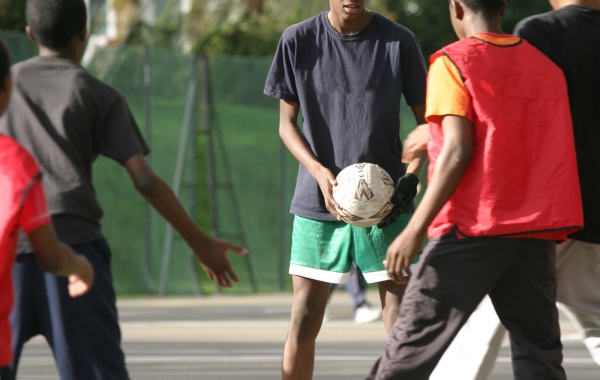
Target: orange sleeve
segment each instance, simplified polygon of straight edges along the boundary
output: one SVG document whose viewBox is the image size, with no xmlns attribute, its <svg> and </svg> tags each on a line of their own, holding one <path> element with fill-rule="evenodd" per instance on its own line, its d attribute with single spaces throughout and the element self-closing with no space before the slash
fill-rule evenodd
<svg viewBox="0 0 600 380">
<path fill-rule="evenodd" d="M 440 125 L 444 116 L 449 115 L 453 115 L 465 117 L 469 117 L 469 109 L 471 102 L 469 93 L 465 86 L 459 70 L 451 60 L 445 55 L 441 55 L 431 64 L 428 76 L 428 85 L 426 105 L 426 120 Z"/>
</svg>

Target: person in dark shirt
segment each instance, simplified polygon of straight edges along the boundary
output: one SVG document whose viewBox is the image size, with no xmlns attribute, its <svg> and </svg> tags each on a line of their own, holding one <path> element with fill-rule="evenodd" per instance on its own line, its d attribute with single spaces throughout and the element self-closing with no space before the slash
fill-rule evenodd
<svg viewBox="0 0 600 380">
<path fill-rule="evenodd" d="M 515 34 L 522 37 L 543 53 L 563 70 L 567 82 L 572 116 L 583 207 L 584 222 L 583 229 L 570 236 L 568 240 L 557 247 L 557 299 L 561 308 L 583 336 L 584 343 L 596 363 L 600 365 L 600 268 L 598 264 L 600 260 L 600 42 L 600 0 L 549 0 L 554 11 L 524 19 L 515 27 Z"/>
<path fill-rule="evenodd" d="M 15 141 L 8 136 L 0 134 L 0 218 L 0 380 L 7 380 L 11 378 L 9 365 L 12 359 L 10 315 L 13 304 L 12 268 L 15 260 L 15 251 L 19 229 L 23 230 L 32 242 L 37 261 L 43 269 L 60 276 L 69 276 L 69 293 L 73 298 L 85 294 L 93 282 L 94 273 L 91 264 L 84 256 L 75 254 L 72 249 L 59 241 L 52 225 L 52 221 L 47 211 L 46 202 L 41 183 L 41 173 L 32 156 Z M 6 44 L 0 38 L 0 116 L 4 113 L 9 102 L 12 86 L 10 71 L 10 56 Z"/>
<path fill-rule="evenodd" d="M 330 0 L 330 10 L 285 29 L 265 84 L 265 94 L 280 99 L 280 117 L 279 132 L 283 142 L 300 163 L 296 185 L 290 211 L 295 215 L 292 236 L 290 272 L 293 277 L 294 297 L 289 331 L 284 350 L 282 372 L 282 379 L 310 379 L 313 373 L 315 341 L 322 323 L 331 283 L 344 283 L 348 281 L 354 264 L 361 269 L 367 282 L 378 283 L 384 326 L 389 331 L 396 317 L 404 286 L 392 282 L 382 262 L 388 246 L 403 229 L 412 214 L 419 173 L 424 163 L 425 155 L 415 158 L 407 167 L 401 162 L 402 144 L 399 137 L 401 96 L 404 95 L 418 123 L 424 122 L 425 84 L 426 69 L 417 39 L 408 29 L 366 8 L 367 0 Z M 332 188 L 337 185 L 335 177 L 344 167 L 365 162 L 380 165 L 397 184 L 397 192 L 402 198 L 392 215 L 377 227 L 356 227 L 341 221 L 342 211 L 333 199 Z M 303 118 L 301 131 L 297 120 L 301 109 Z"/>
<path fill-rule="evenodd" d="M 17 260 L 14 271 L 15 304 L 11 319 L 13 326 L 13 350 L 12 377 L 16 376 L 17 366 L 24 343 L 35 335 L 43 334 L 52 348 L 62 380 L 129 379 L 121 346 L 110 263 L 111 251 L 100 229 L 101 210 L 92 183 L 92 164 L 99 154 L 123 164 L 137 190 L 184 238 L 209 276 L 223 287 L 231 287 L 231 279 L 238 281 L 225 254 L 228 250 L 245 255 L 246 250 L 204 235 L 188 216 L 170 188 L 149 167 L 144 157 L 149 152 L 122 93 L 89 74 L 79 64 L 87 44 L 86 9 L 84 0 L 29 0 L 26 5 L 27 33 L 39 46 L 39 56 L 12 66 L 14 88 L 12 101 L 0 123 L 0 132 L 11 136 L 31 152 L 41 169 L 43 186 L 48 198 L 48 209 L 59 238 L 77 253 L 86 257 L 93 265 L 96 275 L 95 285 L 86 296 L 76 299 L 69 298 L 66 279 L 42 273 L 33 255 L 30 243 L 24 235 L 19 243 Z"/>
</svg>

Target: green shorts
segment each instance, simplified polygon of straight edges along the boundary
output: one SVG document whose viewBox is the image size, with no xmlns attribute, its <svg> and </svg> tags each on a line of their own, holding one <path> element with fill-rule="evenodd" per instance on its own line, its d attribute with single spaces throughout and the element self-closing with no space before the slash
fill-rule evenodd
<svg viewBox="0 0 600 380">
<path fill-rule="evenodd" d="M 362 271 L 367 282 L 372 283 L 389 280 L 389 276 L 382 263 L 386 256 L 387 248 L 406 226 L 413 213 L 404 213 L 392 224 L 382 229 L 375 226 L 368 228 L 356 227 L 341 221 L 321 221 L 295 216 L 292 235 L 291 261 L 289 273 L 295 275 L 330 283 L 347 283 L 353 270 L 352 261 Z"/>
</svg>

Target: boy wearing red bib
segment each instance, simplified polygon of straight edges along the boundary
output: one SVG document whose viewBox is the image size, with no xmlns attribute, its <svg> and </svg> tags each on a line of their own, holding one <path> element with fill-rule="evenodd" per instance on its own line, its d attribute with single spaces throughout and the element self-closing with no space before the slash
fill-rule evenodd
<svg viewBox="0 0 600 380">
<path fill-rule="evenodd" d="M 388 250 L 386 264 L 391 278 L 399 282 L 406 281 L 403 270 L 410 274 L 410 262 L 417 253 L 427 230 L 430 241 L 408 285 L 399 315 L 382 358 L 375 364 L 369 379 L 427 379 L 455 336 L 485 295 L 489 294 L 498 315 L 510 333 L 515 379 L 565 379 L 557 311 L 554 254 L 557 240 L 562 240 L 582 226 L 582 210 L 567 89 L 563 74 L 557 66 L 525 41 L 501 32 L 500 19 L 506 8 L 505 0 L 451 0 L 450 7 L 452 24 L 461 40 L 442 49 L 432 56 L 429 76 L 426 115 L 430 125 L 428 149 L 430 160 L 429 187 L 409 224 Z"/>
<path fill-rule="evenodd" d="M 67 246 L 60 244 L 56 237 L 46 205 L 46 201 L 40 180 L 40 171 L 31 155 L 10 137 L 0 134 L 0 214 L 0 380 L 8 380 L 10 376 L 9 365 L 12 359 L 11 342 L 11 329 L 9 318 L 14 299 L 13 294 L 12 271 L 15 260 L 15 253 L 18 229 L 22 229 L 29 237 L 35 250 L 36 259 L 44 269 L 60 276 L 71 275 L 69 279 L 69 292 L 71 296 L 79 296 L 86 292 L 93 281 L 94 274 L 91 265 L 85 257 L 75 255 Z M 10 98 L 12 83 L 9 72 L 10 62 L 8 51 L 3 41 L 0 39 L 0 116 L 4 113 Z"/>
</svg>

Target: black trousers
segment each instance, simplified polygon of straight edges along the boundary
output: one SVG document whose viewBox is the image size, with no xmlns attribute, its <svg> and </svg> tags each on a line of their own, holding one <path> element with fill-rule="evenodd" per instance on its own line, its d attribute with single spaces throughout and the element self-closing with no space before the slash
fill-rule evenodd
<svg viewBox="0 0 600 380">
<path fill-rule="evenodd" d="M 9 380 L 10 378 L 10 369 L 7 365 L 6 367 L 0 367 L 0 380 Z"/>
<path fill-rule="evenodd" d="M 485 295 L 489 294 L 499 318 L 510 334 L 514 375 L 516 380 L 562 380 L 567 378 L 562 367 L 562 347 L 556 305 L 555 242 L 535 239 L 483 238 L 460 239 L 452 232 L 439 239 L 434 239 L 428 244 L 410 281 L 401 305 L 400 312 L 382 356 L 373 367 L 368 380 L 398 379 L 407 380 L 427 380 L 451 342 Z"/>
<path fill-rule="evenodd" d="M 125 358 L 121 346 L 121 340 L 111 268 L 111 251 L 105 239 L 71 246 L 77 254 L 84 255 L 94 267 L 95 275 L 94 283 L 89 292 L 79 298 L 71 298 L 68 293 L 68 280 L 43 271 L 39 266 L 33 254 L 18 255 L 13 271 L 13 279 L 15 294 L 15 302 L 11 316 L 12 334 L 13 362 L 11 366 L 13 380 L 17 378 L 17 367 L 24 344 L 33 337 L 40 334 L 46 338 L 54 354 L 58 371 L 62 380 L 130 380 L 125 365 Z"/>
</svg>

